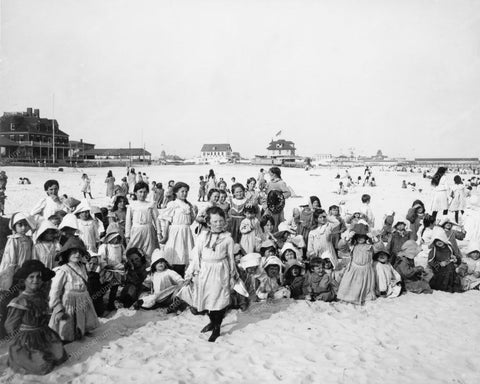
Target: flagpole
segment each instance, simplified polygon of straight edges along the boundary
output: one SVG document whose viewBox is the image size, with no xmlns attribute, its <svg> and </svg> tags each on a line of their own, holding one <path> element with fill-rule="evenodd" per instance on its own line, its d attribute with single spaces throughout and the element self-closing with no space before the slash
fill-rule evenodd
<svg viewBox="0 0 480 384">
<path fill-rule="evenodd" d="M 52 144 L 53 154 L 52 156 L 53 164 L 55 163 L 55 127 L 54 108 L 54 93 L 52 96 L 52 124 L 53 140 Z"/>
</svg>

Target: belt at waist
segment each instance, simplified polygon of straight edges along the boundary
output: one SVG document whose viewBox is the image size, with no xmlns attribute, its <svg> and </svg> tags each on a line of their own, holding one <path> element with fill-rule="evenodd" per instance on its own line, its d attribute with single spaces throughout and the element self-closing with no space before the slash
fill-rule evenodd
<svg viewBox="0 0 480 384">
<path fill-rule="evenodd" d="M 35 331 L 40 329 L 44 327 L 35 326 L 32 326 L 24 324 L 21 324 L 19 330 L 22 331 Z"/>
</svg>

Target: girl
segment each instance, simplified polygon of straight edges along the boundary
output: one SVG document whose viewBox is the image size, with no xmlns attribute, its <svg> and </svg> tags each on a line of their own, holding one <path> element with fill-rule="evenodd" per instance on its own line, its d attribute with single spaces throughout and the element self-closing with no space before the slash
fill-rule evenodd
<svg viewBox="0 0 480 384">
<path fill-rule="evenodd" d="M 394 225 L 392 234 L 390 239 L 387 245 L 387 249 L 389 254 L 391 258 L 391 264 L 395 265 L 397 254 L 400 249 L 405 242 L 413 238 L 412 232 L 406 230 L 406 223 L 402 221 L 399 221 Z"/>
<path fill-rule="evenodd" d="M 87 174 L 84 173 L 82 176 L 82 186 L 81 191 L 83 194 L 85 199 L 87 198 L 87 194 L 89 195 L 90 199 L 94 199 L 93 198 L 91 194 L 91 184 L 90 186 L 91 181 Z"/>
<path fill-rule="evenodd" d="M 125 284 L 121 292 L 119 299 L 123 306 L 129 309 L 138 299 L 143 290 L 143 283 L 148 275 L 146 258 L 144 252 L 139 248 L 131 248 L 126 251 L 126 256 L 127 262 L 125 267 L 126 271 Z"/>
<path fill-rule="evenodd" d="M 208 201 L 206 206 L 199 212 L 195 220 L 196 220 L 199 225 L 196 231 L 197 235 L 201 231 L 207 229 L 206 222 L 206 210 L 211 207 L 216 206 L 219 200 L 220 194 L 218 190 L 214 188 L 213 188 L 208 191 L 207 200 Z"/>
<path fill-rule="evenodd" d="M 333 226 L 331 234 L 331 241 L 338 257 L 338 248 L 339 248 L 338 244 L 340 240 L 342 235 L 347 229 L 346 224 L 344 220 L 340 214 L 340 207 L 336 205 L 329 206 L 329 216 L 335 218 L 338 222 L 338 224 Z"/>
<path fill-rule="evenodd" d="M 313 215 L 313 221 L 318 223 L 318 227 L 309 233 L 308 239 L 307 258 L 319 257 L 326 251 L 330 252 L 332 256 L 332 262 L 335 268 L 338 263 L 334 246 L 332 242 L 332 232 L 335 227 L 340 224 L 333 216 L 328 217 L 326 212 L 322 209 L 317 209 Z"/>
<path fill-rule="evenodd" d="M 170 180 L 168 183 L 167 190 L 165 194 L 165 197 L 162 206 L 164 209 L 168 204 L 169 202 L 174 200 L 174 194 L 173 189 L 175 184 L 174 180 Z"/>
<path fill-rule="evenodd" d="M 255 205 L 245 207 L 244 211 L 246 218 L 241 222 L 240 229 L 241 235 L 240 244 L 246 253 L 252 253 L 259 247 L 260 239 L 261 232 L 260 223 L 257 217 L 258 209 Z"/>
<path fill-rule="evenodd" d="M 235 243 L 240 243 L 241 237 L 242 235 L 240 230 L 241 224 L 245 216 L 244 210 L 246 205 L 247 201 L 245 197 L 245 189 L 241 183 L 235 183 L 232 187 L 232 192 L 233 196 L 230 202 L 230 210 L 229 215 L 230 219 L 229 226 L 229 230 Z"/>
<path fill-rule="evenodd" d="M 120 229 L 118 223 L 113 223 L 108 226 L 104 239 L 104 243 L 100 245 L 98 253 L 100 258 L 101 274 L 103 278 L 103 282 L 107 283 L 107 287 L 110 289 L 107 310 L 114 310 L 118 287 L 123 283 L 125 274 L 124 267 L 124 262 L 125 262 L 123 241 Z"/>
<path fill-rule="evenodd" d="M 165 257 L 172 266 L 172 269 L 183 277 L 185 273 L 185 269 L 189 262 L 189 253 L 194 246 L 193 236 L 191 229 L 191 225 L 195 219 L 198 210 L 187 200 L 189 190 L 189 186 L 185 183 L 181 182 L 177 182 L 173 188 L 174 200 L 169 202 L 162 216 L 166 223 L 163 231 L 165 235 L 161 243 L 165 245 Z"/>
<path fill-rule="evenodd" d="M 219 199 L 217 205 L 218 206 L 224 211 L 226 216 L 227 224 L 228 226 L 229 218 L 230 204 L 228 203 L 227 198 L 228 196 L 226 191 L 218 189 L 219 195 Z"/>
<path fill-rule="evenodd" d="M 60 267 L 56 269 L 56 274 L 52 282 L 52 286 L 50 292 L 50 307 L 53 311 L 49 324 L 50 328 L 57 332 L 62 340 L 68 342 L 80 339 L 87 333 L 100 326 L 94 306 L 87 289 L 88 284 L 85 263 L 86 259 L 89 255 L 82 240 L 74 237 L 69 239 L 61 249 L 58 255 Z"/>
<path fill-rule="evenodd" d="M 300 206 L 302 209 L 300 213 L 300 220 L 302 223 L 302 231 L 301 235 L 302 235 L 306 244 L 308 245 L 308 236 L 311 230 L 316 227 L 316 223 L 313 222 L 314 204 L 317 205 L 316 200 L 311 199 L 315 196 L 311 196 L 304 204 Z"/>
<path fill-rule="evenodd" d="M 433 189 L 433 193 L 431 205 L 430 209 L 432 216 L 436 219 L 438 211 L 441 211 L 443 215 L 447 215 L 448 211 L 448 196 L 449 188 L 447 184 L 445 175 L 448 169 L 444 167 L 439 167 L 437 171 L 433 176 L 431 182 Z"/>
<path fill-rule="evenodd" d="M 134 190 L 137 200 L 133 201 L 127 208 L 125 230 L 127 249 L 134 248 L 141 248 L 149 260 L 154 249 L 158 248 L 158 242 L 156 228 L 158 213 L 157 209 L 151 202 L 147 202 L 146 198 L 149 192 L 149 185 L 143 182 L 135 184 Z"/>
<path fill-rule="evenodd" d="M 458 264 L 457 258 L 453 253 L 451 244 L 446 235 L 444 230 L 440 227 L 435 227 L 433 230 L 428 261 L 430 267 L 433 271 L 433 276 L 430 282 L 431 289 L 449 292 L 459 291 L 459 284 L 458 277 L 456 273 L 456 264 Z"/>
<path fill-rule="evenodd" d="M 113 198 L 114 192 L 115 178 L 114 178 L 111 170 L 109 170 L 106 177 L 105 182 L 107 184 L 106 191 L 106 196 L 111 198 L 112 196 Z"/>
<path fill-rule="evenodd" d="M 247 186 L 245 193 L 245 196 L 247 200 L 247 206 L 256 206 L 259 215 L 260 211 L 258 208 L 259 204 L 259 195 L 257 190 L 256 192 L 256 179 L 252 177 L 251 177 L 247 179 L 246 187 Z"/>
<path fill-rule="evenodd" d="M 55 225 L 48 220 L 44 220 L 40 225 L 34 235 L 34 246 L 32 259 L 41 261 L 47 268 L 51 269 L 56 266 L 55 260 L 56 254 L 60 249 L 59 238 L 59 230 Z"/>
<path fill-rule="evenodd" d="M 478 242 L 470 242 L 466 250 L 467 257 L 463 260 L 467 266 L 467 270 L 465 276 L 461 277 L 462 286 L 463 290 L 479 289 L 480 285 L 480 246 Z"/>
<path fill-rule="evenodd" d="M 129 168 L 131 169 L 127 171 L 127 176 L 128 190 L 131 196 L 135 194 L 133 193 L 136 182 L 136 176 L 135 169 L 133 168 Z"/>
<path fill-rule="evenodd" d="M 290 292 L 287 288 L 283 287 L 281 274 L 283 266 L 282 261 L 275 256 L 271 256 L 266 259 L 264 266 L 265 275 L 263 275 L 259 286 L 257 290 L 257 297 L 261 300 L 271 299 L 290 298 Z"/>
<path fill-rule="evenodd" d="M 248 308 L 250 301 L 256 301 L 256 292 L 260 284 L 260 281 L 262 277 L 263 271 L 261 267 L 261 255 L 257 253 L 249 253 L 241 258 L 240 263 L 240 270 L 244 271 L 240 276 L 244 283 L 249 296 L 246 300 L 240 303 L 240 309 L 244 311 Z"/>
<path fill-rule="evenodd" d="M 195 277 L 195 283 L 193 305 L 199 312 L 207 310 L 211 322 L 201 332 L 213 331 L 208 341 L 213 342 L 219 337 L 221 324 L 227 307 L 230 303 L 230 293 L 233 288 L 238 277 L 233 254 L 234 243 L 230 234 L 225 231 L 225 214 L 220 207 L 212 207 L 207 210 L 207 222 L 210 230 L 201 233 L 194 248 L 191 252 L 191 262 L 186 273 L 186 284 L 190 284 Z"/>
<path fill-rule="evenodd" d="M 143 296 L 136 302 L 135 307 L 145 309 L 155 309 L 159 307 L 164 307 L 172 305 L 175 299 L 175 295 L 183 284 L 184 280 L 179 274 L 172 270 L 168 262 L 164 257 L 164 252 L 157 248 L 152 255 L 152 262 L 150 268 L 150 273 L 145 282 L 151 284 L 151 293 Z"/>
<path fill-rule="evenodd" d="M 394 267 L 400 275 L 406 291 L 419 294 L 422 293 L 431 293 L 433 292 L 428 282 L 425 278 L 425 269 L 421 266 L 415 266 L 414 258 L 420 253 L 421 249 L 414 240 L 409 240 L 403 244 L 398 254 L 396 263 Z"/>
<path fill-rule="evenodd" d="M 376 292 L 377 296 L 391 298 L 398 297 L 401 292 L 401 277 L 397 271 L 393 267 L 390 263 L 390 256 L 382 242 L 377 242 L 374 248 L 376 252 L 375 252 L 373 257 L 376 281 Z"/>
<path fill-rule="evenodd" d="M 33 242 L 30 236 L 27 236 L 27 232 L 35 227 L 29 216 L 24 213 L 18 212 L 20 213 L 14 213 L 10 219 L 9 226 L 13 233 L 8 238 L 0 264 L 0 290 L 6 291 L 10 289 L 14 282 L 14 275 L 24 262 L 32 259 L 33 253 Z"/>
<path fill-rule="evenodd" d="M 207 187 L 206 185 L 207 192 L 207 194 L 210 189 L 216 189 L 217 187 L 216 177 L 214 172 L 213 169 L 210 169 L 207 178 Z"/>
<path fill-rule="evenodd" d="M 271 167 L 269 171 L 270 181 L 266 186 L 267 201 L 271 191 L 277 191 L 282 192 L 284 199 L 290 198 L 291 194 L 290 190 L 285 182 L 281 178 L 281 172 L 280 168 L 276 167 Z M 284 215 L 283 207 L 279 207 L 279 211 L 272 212 L 272 207 L 268 207 L 267 212 L 273 217 L 275 225 L 274 230 L 276 231 L 278 224 L 285 220 Z"/>
<path fill-rule="evenodd" d="M 330 302 L 335 299 L 336 282 L 324 271 L 324 260 L 317 257 L 315 257 L 310 260 L 309 271 L 305 276 L 303 287 L 303 291 L 306 300 L 313 301 L 323 301 Z"/>
<path fill-rule="evenodd" d="M 262 233 L 260 233 L 260 237 L 262 241 L 262 243 L 268 240 L 274 241 L 275 243 L 275 238 L 273 234 L 274 225 L 275 225 L 273 217 L 269 215 L 264 215 L 260 220 L 260 227 L 262 231 Z"/>
<path fill-rule="evenodd" d="M 350 303 L 363 305 L 368 300 L 376 300 L 375 287 L 375 275 L 372 262 L 373 251 L 367 225 L 359 223 L 354 225 L 351 238 L 352 252 L 351 250 L 352 259 L 346 269 L 340 284 L 337 297 L 341 300 Z"/>
<path fill-rule="evenodd" d="M 304 266 L 297 260 L 293 259 L 288 261 L 285 268 L 286 270 L 284 277 L 284 286 L 290 290 L 290 297 L 296 300 L 304 298 L 303 291 L 303 287 L 305 278 L 303 274 Z"/>
<path fill-rule="evenodd" d="M 412 205 L 412 206 L 408 211 L 406 218 L 410 224 L 410 230 L 412 234 L 412 239 L 417 241 L 418 237 L 418 232 L 423 220 L 425 213 L 425 206 L 421 200 L 415 200 Z"/>
<path fill-rule="evenodd" d="M 58 195 L 59 189 L 59 184 L 57 180 L 47 180 L 44 185 L 44 189 L 47 195 L 47 196 L 39 201 L 36 206 L 32 209 L 31 213 L 32 217 L 37 215 L 47 219 L 58 211 L 63 209 L 64 205 L 60 199 Z"/>
<path fill-rule="evenodd" d="M 97 251 L 97 245 L 100 240 L 101 228 L 98 221 L 91 216 L 90 211 L 90 207 L 88 203 L 84 200 L 77 208 L 74 213 L 77 217 L 78 233 L 79 238 L 83 241 L 87 249 L 93 251 L 95 254 Z"/>
<path fill-rule="evenodd" d="M 288 242 L 285 242 L 280 252 L 280 258 L 283 263 L 288 263 L 289 261 L 296 260 L 301 260 L 302 250 L 295 247 L 292 243 Z"/>
<path fill-rule="evenodd" d="M 109 220 L 109 224 L 113 223 L 117 223 L 119 226 L 121 235 L 125 237 L 126 219 L 127 207 L 129 203 L 127 197 L 119 195 L 115 197 L 113 206 L 111 211 L 109 215 L 108 214 Z"/>
<path fill-rule="evenodd" d="M 454 212 L 455 216 L 455 220 L 458 224 L 459 220 L 459 211 L 463 216 L 466 205 L 466 190 L 461 178 L 458 174 L 454 178 L 454 185 L 452 188 L 451 195 L 452 199 L 449 206 L 450 211 Z"/>
<path fill-rule="evenodd" d="M 58 333 L 48 327 L 49 312 L 48 307 L 48 301 L 42 288 L 56 273 L 47 268 L 39 260 L 30 260 L 25 262 L 15 275 L 16 279 L 22 280 L 24 284 L 24 290 L 8 304 L 8 313 L 5 325 L 6 330 L 11 339 L 9 348 L 8 365 L 15 373 L 27 374 L 44 375 L 52 371 L 54 367 L 66 361 L 68 357 Z"/>
<path fill-rule="evenodd" d="M 70 237 L 77 237 L 78 231 L 78 222 L 77 218 L 73 213 L 69 213 L 64 216 L 59 226 L 60 236 L 59 242 L 62 247 Z"/>
</svg>

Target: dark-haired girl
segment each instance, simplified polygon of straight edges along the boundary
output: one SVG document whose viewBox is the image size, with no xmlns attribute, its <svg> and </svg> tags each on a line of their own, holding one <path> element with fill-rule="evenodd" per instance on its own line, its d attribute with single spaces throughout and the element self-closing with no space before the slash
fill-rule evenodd
<svg viewBox="0 0 480 384">
<path fill-rule="evenodd" d="M 240 228 L 241 235 L 240 244 L 246 253 L 251 253 L 255 251 L 259 246 L 261 241 L 260 237 L 261 233 L 260 223 L 257 217 L 258 209 L 256 206 L 252 205 L 253 206 L 245 206 L 244 213 L 246 217 L 242 220 Z"/>
<path fill-rule="evenodd" d="M 165 244 L 165 258 L 171 265 L 173 270 L 183 277 L 189 261 L 189 253 L 194 246 L 194 242 L 192 233 L 191 226 L 196 217 L 197 211 L 196 207 L 191 204 L 187 199 L 189 190 L 189 186 L 185 183 L 181 182 L 177 182 L 174 186 L 172 190 L 174 194 L 174 200 L 169 202 L 162 216 L 165 222 L 165 227 L 163 230 L 163 235 L 162 244 Z"/>
<path fill-rule="evenodd" d="M 158 211 L 154 203 L 145 201 L 149 191 L 149 186 L 144 182 L 140 182 L 135 184 L 134 192 L 138 200 L 130 202 L 132 203 L 127 207 L 125 233 L 127 245 L 127 249 L 135 247 L 142 249 L 146 255 L 148 262 L 154 249 L 158 248 L 158 243 L 156 227 L 158 215 Z"/>
<path fill-rule="evenodd" d="M 225 231 L 225 214 L 220 207 L 212 207 L 207 210 L 207 219 L 209 230 L 201 233 L 194 248 L 191 253 L 191 262 L 186 272 L 186 284 L 195 281 L 193 305 L 199 312 L 207 310 L 210 322 L 202 329 L 201 333 L 212 331 L 209 341 L 214 342 L 220 335 L 220 329 L 225 313 L 226 308 L 230 304 L 231 292 L 235 283 L 238 278 L 233 249 L 234 243 L 230 234 Z"/>
<path fill-rule="evenodd" d="M 232 184 L 232 197 L 230 206 L 229 223 L 229 230 L 235 243 L 239 243 L 241 238 L 241 234 L 240 227 L 242 222 L 245 216 L 244 210 L 247 203 L 247 200 L 245 196 L 245 189 L 243 185 L 239 183 Z"/>
<path fill-rule="evenodd" d="M 431 182 L 433 189 L 433 193 L 431 207 L 431 213 L 436 220 L 437 214 L 440 210 L 445 216 L 448 212 L 448 200 L 449 188 L 447 184 L 445 175 L 448 170 L 444 167 L 439 167 L 437 171 L 433 176 Z"/>
<path fill-rule="evenodd" d="M 455 216 L 455 222 L 458 223 L 459 217 L 459 211 L 463 216 L 466 205 L 466 190 L 461 178 L 458 174 L 454 178 L 454 185 L 452 189 L 451 195 L 452 199 L 449 206 L 450 211 L 454 212 Z"/>
<path fill-rule="evenodd" d="M 115 178 L 114 178 L 111 170 L 109 170 L 106 177 L 105 181 L 106 185 L 107 183 L 106 196 L 111 198 L 114 194 Z"/>
<path fill-rule="evenodd" d="M 127 207 L 129 204 L 128 199 L 124 196 L 118 194 L 115 198 L 113 206 L 108 216 L 109 218 L 109 224 L 114 222 L 118 224 L 120 228 L 121 235 L 125 237 L 126 219 Z"/>
</svg>

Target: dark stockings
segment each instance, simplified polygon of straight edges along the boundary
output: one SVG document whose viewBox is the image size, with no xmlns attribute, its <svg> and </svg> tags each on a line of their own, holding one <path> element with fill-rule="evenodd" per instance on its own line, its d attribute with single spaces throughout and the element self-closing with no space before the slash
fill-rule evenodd
<svg viewBox="0 0 480 384">
<path fill-rule="evenodd" d="M 215 342 L 218 337 L 220 336 L 220 332 L 221 324 L 225 315 L 225 309 L 221 309 L 223 310 L 213 311 L 209 311 L 208 314 L 210 321 L 210 323 L 205 326 L 201 331 L 202 333 L 206 333 L 207 332 L 212 331 L 212 333 L 208 340 L 210 342 Z"/>
<path fill-rule="evenodd" d="M 437 216 L 438 211 L 433 211 L 432 213 L 432 217 L 435 221 Z M 447 215 L 448 214 L 448 210 L 443 210 L 443 215 Z"/>
</svg>

